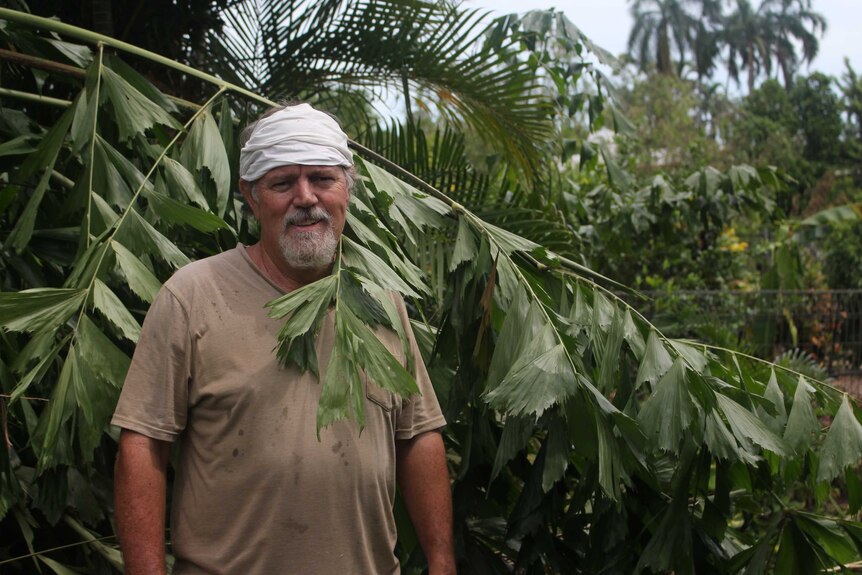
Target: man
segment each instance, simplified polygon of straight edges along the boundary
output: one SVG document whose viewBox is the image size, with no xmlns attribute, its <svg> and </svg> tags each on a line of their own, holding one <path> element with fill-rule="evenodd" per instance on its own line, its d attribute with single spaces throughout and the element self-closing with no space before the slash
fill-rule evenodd
<svg viewBox="0 0 862 575">
<path fill-rule="evenodd" d="M 115 478 L 116 522 L 128 575 L 165 573 L 164 531 L 167 465 L 172 442 L 179 443 L 171 511 L 171 535 L 175 574 L 379 574 L 400 572 L 393 550 L 396 535 L 392 508 L 396 476 L 432 573 L 455 573 L 451 533 L 451 500 L 443 445 L 439 430 L 445 424 L 410 329 L 403 301 L 396 302 L 411 343 L 421 395 L 401 400 L 366 378 L 366 427 L 361 434 L 354 421 L 341 421 L 321 431 L 319 442 L 314 429 L 321 384 L 315 376 L 278 363 L 273 350 L 281 323 L 266 316 L 265 302 L 328 275 L 344 225 L 354 170 L 345 134 L 331 117 L 304 104 L 273 111 L 248 128 L 251 134 L 241 151 L 239 187 L 260 225 L 260 242 L 191 263 L 166 282 L 148 313 L 113 421 L 122 428 Z M 333 321 L 329 315 L 316 342 L 320 366 L 324 371 L 333 345 Z M 381 341 L 407 365 L 402 346 L 394 333 L 380 332 Z"/>
</svg>

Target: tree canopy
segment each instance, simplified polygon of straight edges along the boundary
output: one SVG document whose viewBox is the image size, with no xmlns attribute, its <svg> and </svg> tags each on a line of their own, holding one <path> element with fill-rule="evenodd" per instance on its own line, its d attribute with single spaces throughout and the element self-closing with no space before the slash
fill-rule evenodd
<svg viewBox="0 0 862 575">
<path fill-rule="evenodd" d="M 862 505 L 858 465 L 862 450 L 862 424 L 849 396 L 813 377 L 727 348 L 665 335 L 632 305 L 629 290 L 590 266 L 582 248 L 655 233 L 686 235 L 692 249 L 707 249 L 735 214 L 767 203 L 782 181 L 774 168 L 701 167 L 680 178 L 631 174 L 612 147 L 593 138 L 605 121 L 623 132 L 628 125 L 592 57 L 607 57 L 556 12 L 541 12 L 491 23 L 486 36 L 468 31 L 471 16 L 423 5 L 430 31 L 419 33 L 401 3 L 348 3 L 341 15 L 388 6 L 405 20 L 395 39 L 441 38 L 439 20 L 466 25 L 457 52 L 486 75 L 473 78 L 477 91 L 493 84 L 514 67 L 529 77 L 507 101 L 525 101 L 524 114 L 547 115 L 550 134 L 529 149 L 548 154 L 532 164 L 517 153 L 483 173 L 464 158 L 474 134 L 412 122 L 360 132 L 352 143 L 361 175 L 333 274 L 271 303 L 271 313 L 286 320 L 280 347 L 283 359 L 313 370 L 309 346 L 323 311 L 334 305 L 338 334 L 327 394 L 318 411 L 320 426 L 345 417 L 361 420 L 355 369 L 387 371 L 391 360 L 369 328 L 396 325 L 387 293 L 402 292 L 411 309 L 413 324 L 446 418 L 459 556 L 464 573 L 814 572 L 859 560 L 862 531 L 852 517 Z M 250 87 L 85 30 L 2 8 L 0 36 L 7 47 L 32 58 L 9 63 L 20 84 L 1 93 L 2 240 L 0 310 L 0 403 L 8 442 L 0 452 L 0 565 L 18 573 L 40 569 L 108 572 L 121 566 L 111 524 L 110 478 L 117 432 L 107 425 L 149 302 L 174 268 L 254 238 L 255 226 L 235 193 L 238 127 L 255 111 L 273 103 Z M 201 100 L 182 99 L 139 73 L 127 60 L 196 79 Z M 421 572 L 424 560 L 399 506 L 399 554 L 406 573 Z M 310 73 L 309 87 L 322 81 L 311 66 L 265 80 L 267 86 Z M 410 390 L 409 374 L 386 380 L 396 394 Z M 345 35 L 340 54 L 360 53 L 365 45 Z M 582 91 L 581 78 L 596 78 L 595 91 Z M 486 101 L 461 112 L 481 117 Z M 556 165 L 552 176 L 528 169 Z M 375 153 L 377 145 L 400 163 Z M 553 43 L 538 32 L 554 30 Z"/>
</svg>

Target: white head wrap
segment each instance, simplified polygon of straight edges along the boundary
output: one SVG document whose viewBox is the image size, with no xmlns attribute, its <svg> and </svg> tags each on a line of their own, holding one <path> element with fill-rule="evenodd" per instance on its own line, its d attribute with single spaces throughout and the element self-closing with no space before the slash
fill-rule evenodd
<svg viewBox="0 0 862 575">
<path fill-rule="evenodd" d="M 349 167 L 353 165 L 352 156 L 347 144 L 347 137 L 338 124 L 332 117 L 305 104 L 290 106 L 259 120 L 251 136 L 240 152 L 240 178 L 252 183 L 274 168 L 287 165 L 313 165 Z"/>
</svg>

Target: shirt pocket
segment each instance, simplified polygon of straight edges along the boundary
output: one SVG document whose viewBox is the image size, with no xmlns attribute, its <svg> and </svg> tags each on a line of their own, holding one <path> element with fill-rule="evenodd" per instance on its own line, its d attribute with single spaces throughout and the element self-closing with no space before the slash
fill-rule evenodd
<svg viewBox="0 0 862 575">
<path fill-rule="evenodd" d="M 375 383 L 367 374 L 363 373 L 366 394 L 366 398 L 381 408 L 388 413 L 392 411 L 396 404 L 396 395 L 388 390 L 384 389 Z"/>
</svg>

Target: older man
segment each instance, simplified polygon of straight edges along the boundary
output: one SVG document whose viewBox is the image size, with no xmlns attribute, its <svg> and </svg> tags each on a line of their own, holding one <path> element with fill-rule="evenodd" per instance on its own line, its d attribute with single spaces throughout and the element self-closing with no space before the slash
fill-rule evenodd
<svg viewBox="0 0 862 575">
<path fill-rule="evenodd" d="M 445 424 L 411 332 L 402 300 L 396 303 L 411 344 L 421 395 L 402 400 L 366 379 L 366 429 L 360 434 L 355 422 L 340 421 L 315 435 L 315 420 L 321 385 L 315 375 L 280 365 L 273 352 L 280 323 L 266 316 L 266 302 L 329 274 L 344 223 L 353 179 L 353 163 L 345 135 L 333 118 L 304 104 L 273 111 L 252 125 L 241 154 L 239 187 L 260 224 L 260 242 L 189 264 L 166 282 L 148 313 L 113 421 L 122 429 L 116 471 L 116 521 L 128 575 L 165 573 L 164 534 L 167 466 L 172 442 L 178 442 L 171 513 L 171 538 L 176 574 L 300 574 L 399 573 L 394 551 L 396 532 L 392 509 L 396 477 L 433 573 L 454 573 L 450 492 L 440 428 Z M 325 369 L 333 344 L 333 321 L 328 316 L 316 343 L 321 369 Z M 379 335 L 405 366 L 409 364 L 395 333 Z"/>
</svg>

